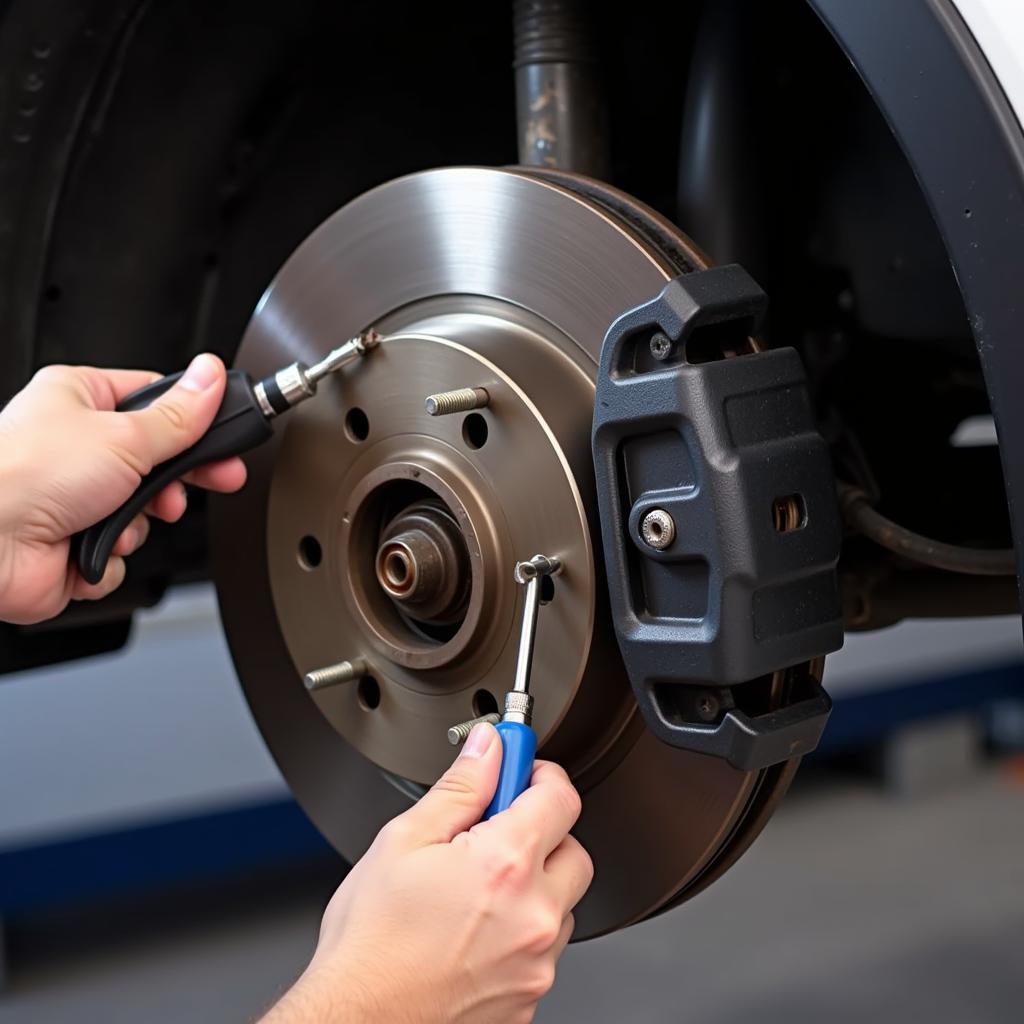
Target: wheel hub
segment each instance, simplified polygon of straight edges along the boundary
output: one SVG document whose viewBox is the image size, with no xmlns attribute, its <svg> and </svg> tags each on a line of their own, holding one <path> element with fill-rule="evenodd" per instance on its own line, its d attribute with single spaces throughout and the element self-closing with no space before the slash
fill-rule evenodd
<svg viewBox="0 0 1024 1024">
<path fill-rule="evenodd" d="M 270 536 L 296 540 L 270 550 L 270 583 L 282 631 L 294 664 L 302 674 L 342 657 L 365 659 L 382 695 L 370 714 L 353 687 L 326 689 L 312 695 L 320 711 L 353 746 L 380 767 L 415 783 L 430 784 L 451 760 L 447 728 L 474 715 L 479 705 L 495 706 L 514 673 L 516 590 L 509 585 L 509 568 L 524 550 L 564 551 L 567 565 L 547 630 L 538 640 L 535 727 L 544 743 L 571 709 L 581 685 L 600 689 L 606 665 L 590 663 L 596 586 L 586 509 L 561 446 L 539 408 L 507 373 L 480 353 L 486 347 L 543 371 L 550 400 L 578 391 L 585 402 L 590 381 L 554 348 L 506 324 L 494 313 L 437 315 L 429 310 L 409 328 L 397 328 L 356 373 L 345 377 L 294 414 L 277 458 L 282 470 L 272 483 L 267 528 Z M 428 416 L 424 398 L 453 380 L 485 386 L 491 399 L 487 409 L 469 416 Z M 362 409 L 369 428 L 362 438 L 345 429 L 346 410 Z M 294 553 L 313 536 L 325 557 L 313 568 Z M 282 467 L 299 465 L 309 453 L 318 453 L 318 471 L 297 473 Z M 627 695 L 617 671 L 620 706 Z M 472 415 L 484 425 L 470 433 Z"/>
<path fill-rule="evenodd" d="M 619 313 L 659 290 L 668 278 L 703 263 L 690 242 L 646 209 L 594 183 L 501 170 L 452 169 L 411 176 L 378 188 L 337 212 L 294 253 L 262 300 L 243 340 L 238 363 L 255 374 L 289 359 L 315 357 L 336 339 L 373 324 L 387 339 L 358 369 L 325 382 L 317 399 L 296 410 L 273 445 L 250 459 L 250 484 L 239 498 L 219 501 L 215 510 L 217 577 L 224 618 L 236 665 L 258 723 L 299 801 L 342 854 L 357 858 L 386 819 L 403 808 L 451 762 L 448 727 L 495 707 L 514 675 L 517 593 L 510 576 L 513 562 L 541 551 L 557 554 L 565 567 L 537 635 L 533 688 L 540 755 L 563 763 L 583 793 L 584 810 L 576 832 L 595 858 L 597 879 L 577 912 L 577 938 L 597 934 L 642 918 L 675 901 L 737 854 L 765 820 L 789 773 L 736 771 L 723 762 L 663 746 L 642 728 L 607 615 L 603 569 L 591 535 L 597 518 L 589 440 L 597 359 L 604 331 Z M 352 658 L 365 661 L 369 680 L 306 692 L 301 677 L 314 669 Z M 487 407 L 450 415 L 428 415 L 426 396 L 461 388 L 485 389 Z"/>
<path fill-rule="evenodd" d="M 470 558 L 465 538 L 454 515 L 442 503 L 426 500 L 409 505 L 389 523 L 383 533 L 375 562 L 376 577 L 379 585 L 392 600 L 398 610 L 431 639 L 438 641 L 449 638 L 447 627 L 454 627 L 452 636 L 464 619 L 470 588 Z"/>
</svg>

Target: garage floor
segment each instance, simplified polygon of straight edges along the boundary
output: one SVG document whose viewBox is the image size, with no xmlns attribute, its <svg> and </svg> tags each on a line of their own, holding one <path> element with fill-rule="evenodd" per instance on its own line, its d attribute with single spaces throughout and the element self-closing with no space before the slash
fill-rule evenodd
<svg viewBox="0 0 1024 1024">
<path fill-rule="evenodd" d="M 1005 769 L 991 769 L 945 795 L 896 800 L 864 782 L 809 774 L 747 857 L 718 884 L 692 902 L 646 925 L 568 950 L 554 991 L 538 1014 L 540 1022 L 698 1022 L 702 1024 L 843 1024 L 847 1022 L 1018 1022 L 1024 1012 L 1024 786 Z M 244 1021 L 257 1014 L 298 971 L 314 940 L 321 903 L 333 880 L 322 865 L 261 886 L 175 899 L 83 921 L 63 921 L 57 931 L 20 941 L 12 953 L 7 990 L 0 998 L 0 1022 L 115 1022 Z"/>
</svg>

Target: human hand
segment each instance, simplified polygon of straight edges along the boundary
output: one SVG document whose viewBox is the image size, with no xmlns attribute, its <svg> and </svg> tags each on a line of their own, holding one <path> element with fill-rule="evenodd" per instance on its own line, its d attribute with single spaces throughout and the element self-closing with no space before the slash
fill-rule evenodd
<svg viewBox="0 0 1024 1024">
<path fill-rule="evenodd" d="M 127 500 L 154 466 L 189 448 L 205 433 L 220 406 L 226 382 L 226 370 L 218 357 L 206 353 L 195 358 L 180 381 L 143 411 L 114 412 L 121 398 L 161 377 L 156 372 L 53 366 L 40 370 L 0 413 L 0 620 L 18 623 L 38 622 L 56 615 L 73 599 L 98 599 L 118 587 L 125 575 L 124 558 L 143 545 L 149 530 L 148 514 L 172 523 L 181 517 L 187 507 L 184 485 L 178 481 L 165 488 L 119 537 L 101 582 L 89 586 L 69 561 L 70 536 L 104 519 Z M 224 492 L 235 491 L 245 483 L 245 465 L 234 457 L 203 467 L 184 477 L 185 482 Z"/>
<path fill-rule="evenodd" d="M 516 1024 L 532 1021 L 537 1004 L 553 984 L 556 963 L 573 931 L 573 909 L 591 883 L 593 870 L 589 855 L 569 832 L 580 812 L 580 798 L 562 768 L 550 762 L 536 762 L 530 787 L 505 811 L 485 822 L 479 821 L 495 790 L 501 759 L 501 742 L 492 725 L 477 725 L 451 768 L 415 806 L 386 825 L 330 901 L 324 916 L 317 949 L 306 972 L 264 1020 L 264 1024 L 317 1021 L 374 1022 L 392 1024 Z"/>
</svg>

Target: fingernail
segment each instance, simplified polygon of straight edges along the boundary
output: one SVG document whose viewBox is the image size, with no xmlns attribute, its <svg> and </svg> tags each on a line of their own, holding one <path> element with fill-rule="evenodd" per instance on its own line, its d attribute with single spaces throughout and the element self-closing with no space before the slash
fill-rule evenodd
<svg viewBox="0 0 1024 1024">
<path fill-rule="evenodd" d="M 204 353 L 195 357 L 189 365 L 180 381 L 181 387 L 192 392 L 203 392 L 216 381 L 219 369 L 215 358 L 209 354 Z"/>
<path fill-rule="evenodd" d="M 486 723 L 482 723 L 475 726 L 467 738 L 460 753 L 459 757 L 480 758 L 488 749 L 493 741 L 495 732 L 494 728 Z"/>
</svg>

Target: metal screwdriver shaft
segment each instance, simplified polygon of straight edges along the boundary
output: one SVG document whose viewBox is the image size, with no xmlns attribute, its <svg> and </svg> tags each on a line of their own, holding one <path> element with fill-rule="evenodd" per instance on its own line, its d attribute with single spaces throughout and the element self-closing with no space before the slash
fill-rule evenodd
<svg viewBox="0 0 1024 1024">
<path fill-rule="evenodd" d="M 544 576 L 558 574 L 561 570 L 561 560 L 549 556 L 537 555 L 528 561 L 517 563 L 514 573 L 515 581 L 525 587 L 523 615 L 513 687 L 505 696 L 504 715 L 496 727 L 503 745 L 502 766 L 494 796 L 484 815 L 485 820 L 506 809 L 528 786 L 538 739 L 532 728 L 533 698 L 529 692 L 542 580 Z"/>
<path fill-rule="evenodd" d="M 529 694 L 529 689 L 532 667 L 542 576 L 555 575 L 561 570 L 560 561 L 556 558 L 536 554 L 532 560 L 517 563 L 514 572 L 516 582 L 525 586 L 525 593 L 523 619 L 519 642 L 515 675 L 512 693 L 524 694 L 528 699 L 528 708 L 525 719 L 512 718 L 529 726 L 533 701 Z M 506 696 L 506 716 L 519 713 L 510 710 Z"/>
<path fill-rule="evenodd" d="M 315 395 L 319 381 L 365 355 L 380 343 L 381 337 L 376 331 L 371 330 L 350 339 L 330 352 L 322 359 L 310 366 L 301 361 L 294 362 L 255 384 L 253 392 L 261 410 L 268 420 Z"/>
</svg>

